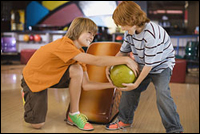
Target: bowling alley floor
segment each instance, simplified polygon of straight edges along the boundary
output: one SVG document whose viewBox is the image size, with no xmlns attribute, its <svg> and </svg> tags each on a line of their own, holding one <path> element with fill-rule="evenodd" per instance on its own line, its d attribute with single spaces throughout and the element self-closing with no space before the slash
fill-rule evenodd
<svg viewBox="0 0 200 134">
<path fill-rule="evenodd" d="M 45 126 L 41 129 L 35 129 L 31 128 L 29 124 L 25 123 L 23 119 L 23 106 L 22 104 L 20 83 L 22 70 L 25 65 L 1 65 L 1 133 L 79 133 L 84 132 L 73 126 L 68 125 L 64 122 L 65 114 L 69 104 L 69 89 L 48 89 L 48 111 Z M 140 101 L 138 108 L 135 113 L 134 121 L 132 127 L 120 130 L 114 131 L 110 131 L 106 130 L 104 124 L 93 124 L 95 130 L 88 132 L 95 133 L 165 133 L 165 130 L 162 124 L 156 105 L 155 91 L 153 86 L 154 85 L 150 84 L 147 90 L 142 93 Z M 195 73 L 194 75 L 189 76 L 190 83 L 170 83 L 171 95 L 175 101 L 182 125 L 184 129 L 184 133 L 199 133 L 199 83 L 190 81 L 195 77 Z M 195 72 L 195 69 L 190 71 Z"/>
</svg>

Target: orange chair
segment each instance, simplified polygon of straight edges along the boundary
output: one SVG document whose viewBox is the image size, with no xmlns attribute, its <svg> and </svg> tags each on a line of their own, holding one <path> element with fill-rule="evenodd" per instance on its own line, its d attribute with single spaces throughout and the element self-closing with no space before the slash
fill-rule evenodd
<svg viewBox="0 0 200 134">
<path fill-rule="evenodd" d="M 105 90 L 87 91 L 82 90 L 80 101 L 80 112 L 84 114 L 88 117 L 89 121 L 99 123 L 109 123 L 118 112 L 118 108 L 121 95 L 121 92 L 114 89 L 103 89 Z M 91 44 L 87 51 L 87 53 L 94 55 L 105 56 L 105 55 L 110 56 L 115 56 L 120 49 L 121 45 L 121 43 L 113 42 L 96 42 Z M 90 81 L 103 82 L 108 82 L 105 71 L 106 67 L 99 67 L 91 65 L 87 65 L 87 69 Z"/>
</svg>

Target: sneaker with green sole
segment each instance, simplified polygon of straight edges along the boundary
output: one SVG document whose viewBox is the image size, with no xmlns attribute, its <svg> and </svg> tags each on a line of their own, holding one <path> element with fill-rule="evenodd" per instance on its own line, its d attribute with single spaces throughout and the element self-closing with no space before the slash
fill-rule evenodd
<svg viewBox="0 0 200 134">
<path fill-rule="evenodd" d="M 83 114 L 79 114 L 71 115 L 69 114 L 67 119 L 65 121 L 68 123 L 66 124 L 73 125 L 74 125 L 78 127 L 79 129 L 89 131 L 94 130 L 93 126 L 88 122 L 87 123 L 88 118 Z"/>
</svg>

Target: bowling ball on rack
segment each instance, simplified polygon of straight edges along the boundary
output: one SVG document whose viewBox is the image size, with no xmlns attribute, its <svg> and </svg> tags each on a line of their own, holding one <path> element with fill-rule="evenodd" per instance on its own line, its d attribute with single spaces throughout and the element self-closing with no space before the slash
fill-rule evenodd
<svg viewBox="0 0 200 134">
<path fill-rule="evenodd" d="M 29 40 L 29 35 L 25 34 L 23 37 L 23 40 L 26 42 L 30 41 Z"/>
<path fill-rule="evenodd" d="M 113 83 L 116 87 L 125 87 L 121 84 L 124 83 L 134 83 L 136 79 L 136 77 L 133 71 L 126 65 L 116 65 L 112 67 L 110 71 L 110 78 Z"/>
<path fill-rule="evenodd" d="M 37 42 L 41 42 L 41 36 L 37 34 L 35 35 L 34 36 L 34 41 Z"/>
<path fill-rule="evenodd" d="M 32 35 L 29 35 L 29 41 L 34 41 L 34 35 L 30 34 Z"/>
<path fill-rule="evenodd" d="M 123 40 L 123 37 L 118 35 L 116 38 L 116 40 Z"/>
</svg>

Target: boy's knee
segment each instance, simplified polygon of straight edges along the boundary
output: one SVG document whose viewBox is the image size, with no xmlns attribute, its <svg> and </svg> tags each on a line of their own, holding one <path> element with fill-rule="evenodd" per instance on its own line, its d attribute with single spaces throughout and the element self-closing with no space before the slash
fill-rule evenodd
<svg viewBox="0 0 200 134">
<path fill-rule="evenodd" d="M 45 123 L 43 122 L 44 123 L 32 124 L 31 124 L 33 128 L 38 129 L 42 128 L 42 125 L 43 127 Z"/>
<path fill-rule="evenodd" d="M 69 69 L 70 77 L 74 77 L 72 76 L 76 77 L 79 76 L 80 78 L 83 74 L 83 70 L 80 64 L 75 64 L 71 65 Z"/>
</svg>

